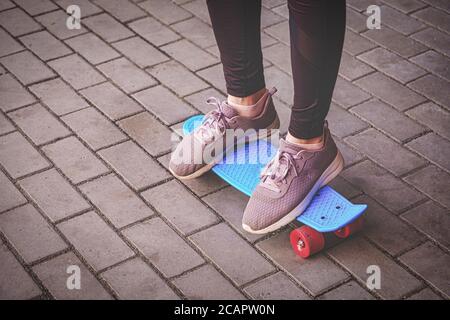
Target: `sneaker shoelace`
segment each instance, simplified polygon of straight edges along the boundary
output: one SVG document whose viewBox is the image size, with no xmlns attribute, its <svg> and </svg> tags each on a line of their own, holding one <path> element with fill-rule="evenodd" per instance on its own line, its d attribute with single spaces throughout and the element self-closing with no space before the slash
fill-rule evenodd
<svg viewBox="0 0 450 320">
<path fill-rule="evenodd" d="M 295 159 L 297 159 L 301 156 L 291 154 L 285 151 L 278 151 L 275 156 L 263 170 L 260 175 L 261 181 L 261 186 L 273 191 L 277 192 L 281 192 L 280 185 L 287 182 L 287 176 L 289 171 L 292 170 L 296 177 L 298 173 L 295 163 Z"/>
<path fill-rule="evenodd" d="M 215 105 L 216 109 L 206 115 L 202 123 L 196 131 L 195 134 L 196 136 L 202 143 L 207 144 L 215 140 L 216 136 L 221 136 L 229 126 L 225 115 L 223 110 L 222 103 L 218 99 L 214 97 L 209 97 L 206 102 L 211 105 Z"/>
</svg>

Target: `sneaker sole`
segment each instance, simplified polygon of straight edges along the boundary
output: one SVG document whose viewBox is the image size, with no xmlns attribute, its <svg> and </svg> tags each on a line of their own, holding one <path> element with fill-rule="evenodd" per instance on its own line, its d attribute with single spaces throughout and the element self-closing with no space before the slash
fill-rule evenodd
<svg viewBox="0 0 450 320">
<path fill-rule="evenodd" d="M 206 165 L 195 172 L 189 175 L 185 176 L 180 176 L 176 174 L 169 167 L 169 170 L 173 176 L 180 180 L 189 180 L 197 178 L 204 174 L 210 170 L 223 158 L 223 154 L 228 152 L 230 149 L 235 147 L 235 144 L 227 149 L 226 148 L 225 152 L 218 156 L 216 161 Z M 248 143 L 253 141 L 267 138 L 271 136 L 271 131 L 275 129 L 280 129 L 280 121 L 278 115 L 277 115 L 273 123 L 269 127 L 265 128 L 266 134 L 262 135 L 258 134 L 254 135 L 251 137 L 246 136 L 242 138 L 242 140 L 237 142 L 237 145 Z"/>
<path fill-rule="evenodd" d="M 344 166 L 344 162 L 343 158 L 341 154 L 338 149 L 337 155 L 333 161 L 329 166 L 322 174 L 316 182 L 313 187 L 307 195 L 302 201 L 299 205 L 298 205 L 286 215 L 282 218 L 273 224 L 269 226 L 259 230 L 254 230 L 249 226 L 245 224 L 242 224 L 243 229 L 249 233 L 258 234 L 264 234 L 272 232 L 286 225 L 294 220 L 299 216 L 299 212 L 303 212 L 307 207 L 318 190 L 322 187 L 326 185 L 336 177 L 342 171 Z"/>
</svg>

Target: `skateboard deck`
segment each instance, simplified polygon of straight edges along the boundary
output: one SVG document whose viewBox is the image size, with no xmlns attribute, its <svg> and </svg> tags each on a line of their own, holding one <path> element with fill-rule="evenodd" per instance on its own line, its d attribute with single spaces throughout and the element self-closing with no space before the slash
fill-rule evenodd
<svg viewBox="0 0 450 320">
<path fill-rule="evenodd" d="M 277 152 L 277 148 L 267 140 L 260 140 L 237 146 L 234 151 L 226 154 L 221 162 L 215 165 L 212 170 L 215 174 L 240 191 L 249 196 L 259 183 L 261 170 Z M 296 219 L 300 222 L 320 232 L 333 232 L 351 223 L 359 217 L 368 206 L 364 204 L 353 204 L 339 193 L 329 186 L 325 186 L 318 190 L 308 207 L 304 212 L 300 212 Z M 183 125 L 183 134 L 189 134 L 198 126 L 202 123 L 203 115 L 197 115 L 186 120 Z M 248 161 L 251 159 L 258 159 L 258 161 Z"/>
</svg>

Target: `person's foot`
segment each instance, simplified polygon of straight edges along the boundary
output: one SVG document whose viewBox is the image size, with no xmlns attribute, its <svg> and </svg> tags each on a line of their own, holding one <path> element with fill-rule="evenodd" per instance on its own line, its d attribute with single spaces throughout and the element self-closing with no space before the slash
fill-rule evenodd
<svg viewBox="0 0 450 320">
<path fill-rule="evenodd" d="M 169 165 L 169 169 L 174 176 L 180 179 L 192 179 L 200 176 L 209 170 L 217 163 L 221 161 L 227 150 L 234 147 L 236 143 L 240 143 L 244 139 L 248 139 L 263 138 L 271 134 L 271 130 L 279 128 L 280 124 L 278 116 L 273 103 L 272 96 L 277 90 L 274 88 L 265 93 L 259 101 L 262 111 L 257 115 L 253 117 L 244 117 L 239 115 L 235 108 L 231 107 L 225 100 L 221 102 L 214 98 L 208 99 L 208 103 L 216 105 L 216 109 L 206 114 L 201 125 L 190 134 L 185 136 L 172 154 Z M 242 129 L 245 134 L 240 136 L 238 140 L 234 134 L 236 129 Z M 227 136 L 231 134 L 235 137 Z"/>
<path fill-rule="evenodd" d="M 250 198 L 244 213 L 242 225 L 245 230 L 251 233 L 262 234 L 274 231 L 292 221 L 305 210 L 317 191 L 337 176 L 343 169 L 344 161 L 332 138 L 328 128 L 325 123 L 323 146 L 317 150 L 306 150 L 298 145 L 281 140 L 278 152 L 261 173 L 261 181 Z"/>
</svg>

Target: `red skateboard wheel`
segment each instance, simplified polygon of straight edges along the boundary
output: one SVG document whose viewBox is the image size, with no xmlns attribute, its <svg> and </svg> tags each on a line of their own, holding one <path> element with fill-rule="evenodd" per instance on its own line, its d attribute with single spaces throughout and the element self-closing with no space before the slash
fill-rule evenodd
<svg viewBox="0 0 450 320">
<path fill-rule="evenodd" d="M 362 229 L 364 221 L 363 217 L 361 216 L 349 224 L 340 229 L 335 231 L 335 235 L 340 238 L 344 239 L 357 232 Z"/>
<path fill-rule="evenodd" d="M 323 234 L 319 232 L 308 226 L 305 225 L 301 227 L 294 230 L 290 233 L 290 241 L 293 249 L 295 253 L 299 256 L 303 258 L 307 258 L 312 255 L 322 250 L 325 244 L 325 240 Z"/>
</svg>

